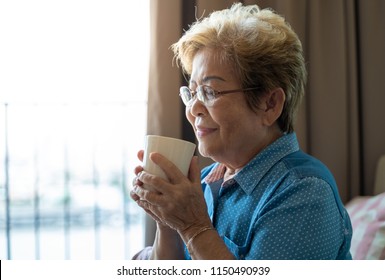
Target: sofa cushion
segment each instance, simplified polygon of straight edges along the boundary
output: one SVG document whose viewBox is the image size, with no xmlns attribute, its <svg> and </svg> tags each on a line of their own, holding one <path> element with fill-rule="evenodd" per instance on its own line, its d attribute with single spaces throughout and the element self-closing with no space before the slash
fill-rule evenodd
<svg viewBox="0 0 385 280">
<path fill-rule="evenodd" d="M 132 258 L 132 260 L 149 260 L 152 252 L 152 248 L 153 247 L 149 246 L 143 249 L 135 254 Z"/>
<path fill-rule="evenodd" d="M 351 247 L 351 252 L 353 259 L 385 259 L 385 192 L 372 197 L 358 197 L 354 199 L 345 206 L 350 216 L 352 222 L 353 232 Z"/>
</svg>

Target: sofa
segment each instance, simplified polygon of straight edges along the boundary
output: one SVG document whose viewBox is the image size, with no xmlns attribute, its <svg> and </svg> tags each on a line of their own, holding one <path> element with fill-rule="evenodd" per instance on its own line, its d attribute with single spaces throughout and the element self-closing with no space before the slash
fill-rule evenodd
<svg viewBox="0 0 385 280">
<path fill-rule="evenodd" d="M 345 205 L 350 216 L 353 228 L 353 233 L 351 247 L 351 251 L 353 259 L 360 260 L 385 260 L 385 154 L 379 160 L 377 166 L 375 178 L 374 195 L 372 196 L 360 196 L 353 199 Z"/>
</svg>

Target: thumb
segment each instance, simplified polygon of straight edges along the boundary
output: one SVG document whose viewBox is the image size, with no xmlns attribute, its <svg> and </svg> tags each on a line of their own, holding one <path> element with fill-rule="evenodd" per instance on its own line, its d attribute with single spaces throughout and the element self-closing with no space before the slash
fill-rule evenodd
<svg viewBox="0 0 385 280">
<path fill-rule="evenodd" d="M 190 164 L 189 170 L 188 177 L 193 183 L 200 182 L 201 178 L 200 169 L 198 161 L 198 156 L 193 156 L 193 157 Z"/>
</svg>

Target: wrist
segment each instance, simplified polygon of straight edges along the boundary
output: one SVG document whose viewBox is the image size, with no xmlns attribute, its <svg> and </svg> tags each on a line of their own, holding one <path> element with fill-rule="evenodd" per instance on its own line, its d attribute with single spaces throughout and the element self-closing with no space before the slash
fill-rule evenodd
<svg viewBox="0 0 385 280">
<path fill-rule="evenodd" d="M 195 226 L 191 226 L 186 229 L 183 231 L 178 231 L 178 233 L 183 241 L 187 248 L 191 245 L 196 238 L 205 232 L 211 230 L 215 230 L 215 229 L 211 223 L 210 224 Z"/>
<path fill-rule="evenodd" d="M 162 235 L 173 236 L 179 237 L 179 235 L 177 231 L 164 224 L 157 223 L 157 232 Z"/>
<path fill-rule="evenodd" d="M 205 226 L 207 227 L 203 227 L 195 232 L 187 241 L 185 244 L 187 249 L 190 251 L 191 251 L 191 248 L 192 244 L 196 238 L 205 233 L 206 231 L 215 230 L 215 228 L 211 226 Z"/>
</svg>

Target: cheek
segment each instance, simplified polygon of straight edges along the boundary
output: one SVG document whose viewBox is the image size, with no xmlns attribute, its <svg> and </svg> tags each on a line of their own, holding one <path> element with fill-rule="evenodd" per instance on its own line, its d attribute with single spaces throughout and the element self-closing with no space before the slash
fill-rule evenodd
<svg viewBox="0 0 385 280">
<path fill-rule="evenodd" d="M 217 121 L 220 126 L 220 129 L 222 137 L 226 137 L 224 138 L 227 139 L 231 138 L 232 135 L 238 135 L 238 130 L 240 129 L 241 125 L 239 122 L 240 121 L 236 119 L 226 118 L 226 117 Z"/>
<path fill-rule="evenodd" d="M 238 118 L 238 114 L 234 112 L 235 111 L 231 109 L 231 105 L 223 107 L 228 109 L 219 109 L 215 108 L 212 110 L 210 115 L 213 121 L 214 122 L 219 126 L 221 130 L 224 129 L 229 129 L 232 127 L 237 126 L 237 124 L 239 124 Z"/>
<path fill-rule="evenodd" d="M 238 138 L 242 138 L 246 132 L 247 134 L 256 127 L 258 118 L 254 112 L 248 114 L 247 107 L 242 110 L 228 110 L 224 113 L 218 114 L 215 120 L 220 127 L 222 137 L 229 139 Z"/>
</svg>

